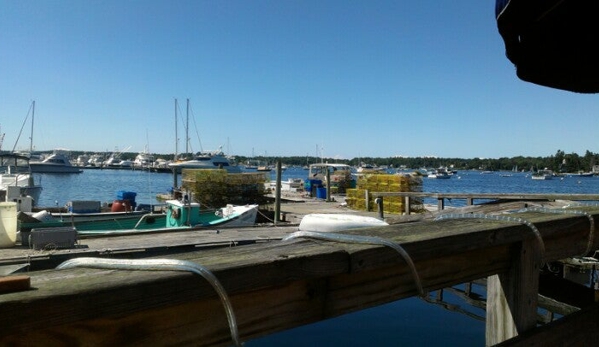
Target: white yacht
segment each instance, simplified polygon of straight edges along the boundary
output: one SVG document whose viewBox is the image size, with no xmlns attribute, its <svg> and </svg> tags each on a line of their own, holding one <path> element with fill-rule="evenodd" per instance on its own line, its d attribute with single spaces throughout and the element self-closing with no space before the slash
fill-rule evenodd
<svg viewBox="0 0 599 347">
<path fill-rule="evenodd" d="M 221 151 L 205 151 L 203 152 L 198 152 L 191 160 L 172 162 L 167 165 L 171 168 L 175 168 L 177 172 L 181 172 L 181 169 L 224 169 L 231 173 L 241 173 L 241 168 L 233 164 L 229 158 Z"/>
<path fill-rule="evenodd" d="M 47 158 L 42 161 L 31 162 L 29 163 L 31 172 L 38 173 L 80 173 L 83 171 L 76 166 L 72 165 L 69 158 L 69 152 L 61 149 L 56 149 L 54 153 Z"/>
</svg>

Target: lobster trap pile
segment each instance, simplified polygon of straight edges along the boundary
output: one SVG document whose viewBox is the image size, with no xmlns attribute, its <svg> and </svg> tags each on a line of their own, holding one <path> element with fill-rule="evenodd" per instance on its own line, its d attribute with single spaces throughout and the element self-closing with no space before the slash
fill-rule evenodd
<svg viewBox="0 0 599 347">
<path fill-rule="evenodd" d="M 366 196 L 366 190 L 370 193 L 377 192 L 422 192 L 422 180 L 420 176 L 391 174 L 370 174 L 366 175 L 360 175 L 357 180 L 357 189 L 347 189 L 346 202 L 349 207 L 356 210 L 366 210 L 368 205 L 369 210 L 376 210 L 375 198 L 370 195 Z M 386 196 L 383 200 L 383 209 L 384 213 L 399 214 L 403 213 L 405 209 L 404 202 L 404 197 L 398 196 Z M 410 212 L 420 212 L 424 208 L 422 199 L 410 197 Z M 368 198 L 368 204 L 365 202 Z"/>
<path fill-rule="evenodd" d="M 265 186 L 266 179 L 264 174 L 260 173 L 239 173 L 231 174 L 222 169 L 184 169 L 182 173 L 182 186 L 184 190 L 191 192 L 191 196 L 194 201 L 199 202 L 202 209 L 219 208 L 231 204 L 237 205 L 254 204 L 264 204 L 268 202 Z"/>
</svg>

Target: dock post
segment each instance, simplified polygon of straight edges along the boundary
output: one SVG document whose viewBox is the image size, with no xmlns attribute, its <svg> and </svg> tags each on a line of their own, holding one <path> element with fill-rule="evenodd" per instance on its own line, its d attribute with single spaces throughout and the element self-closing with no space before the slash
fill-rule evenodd
<svg viewBox="0 0 599 347">
<path fill-rule="evenodd" d="M 178 182 L 176 168 L 174 167 L 172 168 L 173 178 L 173 194 L 172 198 L 175 198 L 175 191 L 178 187 Z"/>
<path fill-rule="evenodd" d="M 327 166 L 326 175 L 326 202 L 330 202 L 331 201 L 330 196 L 330 190 L 331 186 L 330 181 L 330 172 L 328 167 Z"/>
<path fill-rule="evenodd" d="M 370 211 L 369 204 L 369 192 L 367 188 L 365 191 L 365 209 L 366 211 Z"/>
<path fill-rule="evenodd" d="M 379 218 L 382 220 L 384 219 L 383 202 L 383 197 L 378 197 L 375 200 L 376 205 L 377 203 L 377 209 Z"/>
<path fill-rule="evenodd" d="M 523 241 L 518 254 L 514 254 L 510 270 L 506 273 L 490 276 L 487 281 L 486 326 L 486 346 L 495 345 L 518 335 L 518 334 L 536 327 L 536 321 L 541 255 L 536 239 L 532 238 Z"/>
<path fill-rule="evenodd" d="M 411 209 L 411 201 L 409 196 L 405 196 L 404 199 L 404 211 L 406 215 L 410 215 Z"/>
<path fill-rule="evenodd" d="M 473 199 L 474 201 L 473 197 L 468 197 L 467 200 L 467 205 L 469 206 L 473 205 Z"/>
<path fill-rule="evenodd" d="M 438 199 L 438 211 L 444 210 L 444 199 L 445 198 L 441 197 L 436 198 Z"/>
<path fill-rule="evenodd" d="M 279 159 L 276 164 L 276 178 L 275 199 L 274 224 L 276 225 L 280 220 L 280 211 L 281 189 L 281 168 L 282 170 L 281 160 Z"/>
</svg>

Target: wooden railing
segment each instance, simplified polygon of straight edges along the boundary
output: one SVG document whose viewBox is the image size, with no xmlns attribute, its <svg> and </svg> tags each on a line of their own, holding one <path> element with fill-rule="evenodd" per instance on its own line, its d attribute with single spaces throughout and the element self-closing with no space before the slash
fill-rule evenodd
<svg viewBox="0 0 599 347">
<path fill-rule="evenodd" d="M 430 198 L 437 199 L 437 209 L 442 211 L 445 207 L 445 200 L 450 199 L 461 199 L 466 200 L 466 205 L 473 205 L 475 200 L 496 200 L 501 201 L 520 200 L 537 201 L 541 200 L 550 201 L 560 200 L 581 201 L 599 201 L 599 194 L 542 194 L 520 193 L 438 193 L 416 192 L 367 192 L 365 196 L 367 207 L 369 201 L 369 197 L 379 198 L 390 197 L 404 197 L 404 214 L 410 214 L 412 203 L 411 198 Z M 382 204 L 382 200 L 380 200 L 379 207 Z M 379 208 L 379 214 L 383 211 Z"/>
<path fill-rule="evenodd" d="M 32 290 L 0 296 L 0 345 L 24 346 L 42 342 L 46 345 L 128 345 L 132 344 L 173 345 L 227 345 L 231 343 L 231 334 L 222 303 L 209 283 L 195 274 L 173 271 L 150 272 L 130 270 L 67 269 L 30 272 Z M 200 251 L 169 256 L 202 264 L 219 280 L 229 297 L 237 322 L 241 339 L 246 340 L 419 294 L 412 270 L 408 264 L 394 249 L 379 245 L 306 240 L 301 238 L 290 241 L 273 241 L 258 245 Z M 535 330 L 540 263 L 583 254 L 599 247 L 589 217 L 596 221 L 599 216 L 599 208 L 585 208 L 586 216 L 532 212 L 514 214 L 514 220 L 460 219 L 429 221 L 350 231 L 344 233 L 378 237 L 401 246 L 410 257 L 422 284 L 427 292 L 478 279 L 488 277 L 487 316 L 487 344 L 496 344 L 522 333 Z M 594 331 L 575 332 L 596 339 L 599 322 L 593 321 Z M 573 332 L 569 329 L 554 339 L 566 341 Z M 535 226 L 537 234 L 522 220 Z"/>
</svg>

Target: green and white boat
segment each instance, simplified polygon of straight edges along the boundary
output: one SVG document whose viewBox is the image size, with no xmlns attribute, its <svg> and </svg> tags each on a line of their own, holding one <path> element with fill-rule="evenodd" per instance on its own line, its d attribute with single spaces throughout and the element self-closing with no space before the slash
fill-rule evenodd
<svg viewBox="0 0 599 347">
<path fill-rule="evenodd" d="M 175 200 L 168 200 L 160 212 L 135 211 L 115 212 L 45 214 L 39 221 L 31 215 L 19 217 L 19 229 L 23 235 L 36 229 L 59 228 L 71 227 L 76 229 L 78 235 L 126 234 L 145 232 L 178 231 L 220 226 L 237 227 L 254 225 L 257 215 L 258 205 L 229 205 L 216 210 L 200 210 L 200 204 Z"/>
</svg>

